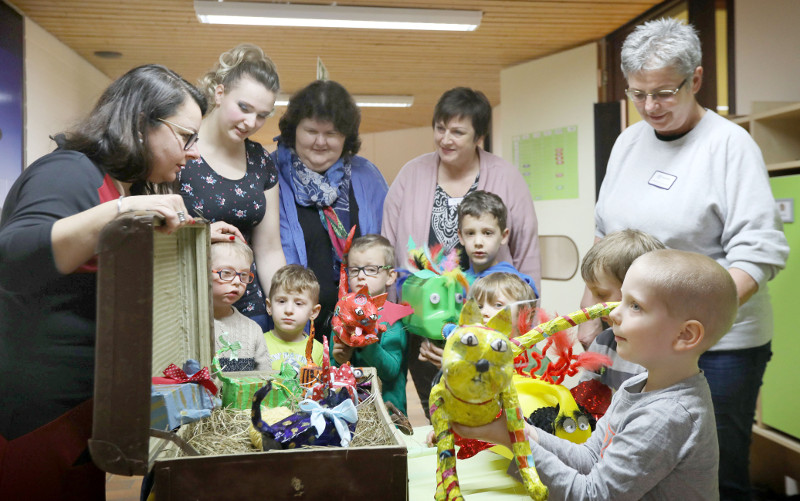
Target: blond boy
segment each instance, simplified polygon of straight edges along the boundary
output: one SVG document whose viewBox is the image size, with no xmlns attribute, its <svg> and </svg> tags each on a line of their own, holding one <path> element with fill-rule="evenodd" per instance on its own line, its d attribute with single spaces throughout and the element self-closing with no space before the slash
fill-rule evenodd
<svg viewBox="0 0 800 501">
<path fill-rule="evenodd" d="M 211 245 L 211 276 L 216 350 L 222 371 L 269 371 L 271 366 L 270 355 L 260 327 L 256 322 L 240 313 L 233 305 L 244 295 L 247 285 L 255 279 L 250 270 L 253 260 L 253 253 L 249 246 L 238 240 L 233 241 L 215 242 Z"/>
<path fill-rule="evenodd" d="M 582 277 L 592 296 L 592 304 L 603 302 L 619 301 L 621 297 L 621 287 L 628 269 L 636 259 L 647 252 L 666 248 L 659 240 L 639 230 L 628 229 L 611 233 L 594 244 L 584 257 L 581 266 Z M 645 371 L 642 366 L 624 359 L 617 354 L 617 343 L 610 327 L 598 334 L 586 351 L 599 353 L 610 357 L 612 365 L 601 368 L 597 373 L 583 372 L 581 380 L 596 379 L 616 391 L 626 379 Z M 608 318 L 604 316 L 603 320 L 606 324 L 610 323 Z"/>
<path fill-rule="evenodd" d="M 318 316 L 321 308 L 319 301 L 319 284 L 313 271 L 300 265 L 292 264 L 280 268 L 273 277 L 267 301 L 267 309 L 274 322 L 274 329 L 263 334 L 271 355 L 273 369 L 280 370 L 281 363 L 288 363 L 299 373 L 300 369 L 308 363 L 305 356 L 307 342 L 306 325 Z M 322 365 L 323 346 L 319 341 L 313 340 L 312 360 L 318 367 Z"/>
<path fill-rule="evenodd" d="M 736 287 L 729 273 L 713 259 L 699 254 L 675 250 L 656 250 L 639 257 L 629 269 L 622 285 L 622 303 L 610 315 L 620 356 L 645 367 L 648 371 L 626 381 L 614 396 L 608 410 L 587 442 L 577 445 L 526 426 L 537 471 L 549 490 L 552 499 L 584 499 L 591 495 L 598 499 L 663 499 L 706 500 L 719 499 L 717 471 L 719 458 L 714 412 L 709 386 L 698 365 L 699 356 L 717 342 L 732 326 L 738 307 Z M 454 426 L 455 431 L 464 436 L 479 438 L 511 446 L 503 418 L 485 427 L 473 428 Z"/>
</svg>

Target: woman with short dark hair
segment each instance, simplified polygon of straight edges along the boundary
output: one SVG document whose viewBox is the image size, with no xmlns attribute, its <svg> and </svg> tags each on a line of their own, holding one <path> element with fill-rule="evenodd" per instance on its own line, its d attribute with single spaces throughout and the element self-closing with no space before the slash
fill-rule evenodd
<svg viewBox="0 0 800 501">
<path fill-rule="evenodd" d="M 499 195 L 508 208 L 509 243 L 502 246 L 498 254 L 498 260 L 511 262 L 518 271 L 533 278 L 537 290 L 541 290 L 541 270 L 538 240 L 538 223 L 529 189 L 520 172 L 505 160 L 484 150 L 480 145 L 488 134 L 491 120 L 491 105 L 482 92 L 464 87 L 458 87 L 443 93 L 435 108 L 432 121 L 436 151 L 413 159 L 404 166 L 393 183 L 386 198 L 384 209 L 382 234 L 395 246 L 397 267 L 404 267 L 407 260 L 409 237 L 418 246 L 441 246 L 444 253 L 460 246 L 458 238 L 458 205 L 464 196 L 479 189 Z M 409 342 L 409 367 L 426 415 L 431 381 L 437 370 L 432 364 L 418 361 L 421 339 L 413 335 Z M 466 253 L 462 250 L 462 267 L 469 268 Z"/>
<path fill-rule="evenodd" d="M 385 180 L 374 164 L 356 154 L 360 146 L 359 131 L 360 111 L 348 91 L 336 81 L 315 81 L 292 96 L 286 111 L 279 121 L 280 134 L 277 150 L 271 155 L 278 168 L 280 188 L 280 235 L 287 263 L 304 265 L 312 269 L 319 280 L 321 312 L 315 321 L 316 334 L 319 340 L 330 331 L 330 318 L 338 297 L 339 272 L 345 240 L 351 227 L 357 225 L 356 236 L 380 232 L 384 199 L 388 188 Z"/>
</svg>

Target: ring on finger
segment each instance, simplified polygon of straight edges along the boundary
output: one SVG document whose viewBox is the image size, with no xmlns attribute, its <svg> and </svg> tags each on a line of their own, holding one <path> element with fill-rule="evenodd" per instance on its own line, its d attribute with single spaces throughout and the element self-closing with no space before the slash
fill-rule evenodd
<svg viewBox="0 0 800 501">
<path fill-rule="evenodd" d="M 177 211 L 176 214 L 180 222 L 182 223 L 186 221 L 186 217 L 184 212 L 182 211 Z"/>
</svg>

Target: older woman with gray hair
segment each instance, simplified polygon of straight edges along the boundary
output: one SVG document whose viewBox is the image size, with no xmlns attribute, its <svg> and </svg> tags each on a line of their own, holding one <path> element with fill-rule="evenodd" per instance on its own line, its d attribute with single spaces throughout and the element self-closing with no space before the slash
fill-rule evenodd
<svg viewBox="0 0 800 501">
<path fill-rule="evenodd" d="M 667 247 L 700 253 L 712 257 L 729 271 L 737 286 L 740 306 L 736 323 L 720 341 L 700 358 L 699 364 L 709 382 L 716 415 L 720 453 L 720 494 L 722 499 L 750 499 L 748 468 L 750 437 L 756 400 L 766 365 L 771 356 L 772 314 L 767 284 L 785 265 L 789 250 L 773 200 L 761 151 L 745 130 L 700 105 L 695 97 L 703 81 L 700 41 L 693 27 L 673 19 L 661 19 L 638 26 L 624 42 L 622 53 L 622 69 L 628 84 L 627 94 L 644 120 L 626 129 L 615 142 L 595 210 L 597 240 L 614 231 L 632 228 L 647 232 L 662 241 Z M 588 290 L 583 303 L 592 302 Z"/>
</svg>

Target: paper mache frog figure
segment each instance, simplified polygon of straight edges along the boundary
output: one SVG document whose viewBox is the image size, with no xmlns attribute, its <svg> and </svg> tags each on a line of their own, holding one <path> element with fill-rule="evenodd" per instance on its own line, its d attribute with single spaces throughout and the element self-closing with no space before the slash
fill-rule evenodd
<svg viewBox="0 0 800 501">
<path fill-rule="evenodd" d="M 437 501 L 462 499 L 456 471 L 456 460 L 452 423 L 458 423 L 468 426 L 479 426 L 491 423 L 505 408 L 510 436 L 512 437 L 512 451 L 520 471 L 526 491 L 534 500 L 547 500 L 548 490 L 540 480 L 535 468 L 529 444 L 524 437 L 524 419 L 512 381 L 514 354 L 508 336 L 512 328 L 511 316 L 507 309 L 501 310 L 484 325 L 479 308 L 474 301 L 468 301 L 462 309 L 458 327 L 449 330 L 443 354 L 442 372 L 430 395 L 430 413 L 438 448 L 437 489 L 435 496 Z"/>
<path fill-rule="evenodd" d="M 409 264 L 418 271 L 413 272 L 403 281 L 401 289 L 403 302 L 413 308 L 413 314 L 402 319 L 408 332 L 430 339 L 443 341 L 442 328 L 449 323 L 457 323 L 468 286 L 467 278 L 458 266 L 458 254 L 455 249 L 447 254 L 441 252 L 441 246 L 437 246 L 432 250 L 425 248 L 415 249 L 413 240 L 409 239 Z"/>
</svg>

